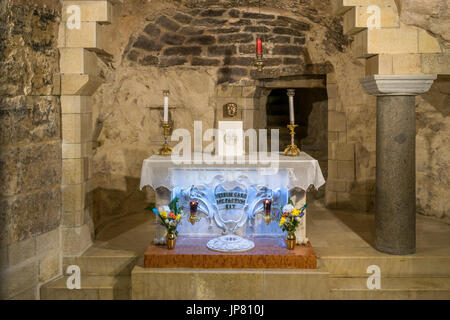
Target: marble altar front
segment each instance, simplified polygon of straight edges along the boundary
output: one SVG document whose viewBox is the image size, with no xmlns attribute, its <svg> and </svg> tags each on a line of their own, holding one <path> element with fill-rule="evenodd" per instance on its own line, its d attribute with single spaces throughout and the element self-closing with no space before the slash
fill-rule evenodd
<svg viewBox="0 0 450 320">
<path fill-rule="evenodd" d="M 180 200 L 180 206 L 184 207 L 186 214 L 179 228 L 179 235 L 183 237 L 203 237 L 207 238 L 229 234 L 235 234 L 244 238 L 259 237 L 281 237 L 285 236 L 278 225 L 278 221 L 271 221 L 267 226 L 263 218 L 263 200 L 272 199 L 272 210 L 277 211 L 291 198 L 297 208 L 302 207 L 306 202 L 306 192 L 311 185 L 319 189 L 325 182 L 317 160 L 302 152 L 298 157 L 288 157 L 281 154 L 277 158 L 262 162 L 252 163 L 248 155 L 239 162 L 227 161 L 223 163 L 199 163 L 193 160 L 182 163 L 173 163 L 170 157 L 155 155 L 143 161 L 140 187 L 151 186 L 156 192 L 156 207 L 166 205 L 177 196 Z M 188 222 L 189 210 L 189 202 L 194 200 L 198 202 L 198 213 L 201 220 L 193 225 Z M 306 233 L 306 213 L 302 219 L 296 233 L 298 244 L 306 244 L 308 240 Z M 165 229 L 158 224 L 157 228 L 156 241 L 165 237 Z"/>
</svg>

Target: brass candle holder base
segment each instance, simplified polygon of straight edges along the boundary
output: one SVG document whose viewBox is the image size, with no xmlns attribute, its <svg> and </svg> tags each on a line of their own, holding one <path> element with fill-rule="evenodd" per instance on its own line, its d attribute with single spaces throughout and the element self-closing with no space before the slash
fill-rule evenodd
<svg viewBox="0 0 450 320">
<path fill-rule="evenodd" d="M 173 148 L 169 146 L 168 139 L 169 135 L 170 137 L 172 126 L 172 124 L 168 122 L 164 122 L 162 125 L 162 126 L 164 130 L 164 142 L 163 146 L 159 149 L 159 154 L 164 156 L 168 156 L 172 154 Z"/>
<path fill-rule="evenodd" d="M 200 218 L 195 215 L 191 215 L 188 219 L 189 222 L 193 225 L 201 220 L 201 218 Z"/>
<path fill-rule="evenodd" d="M 295 143 L 295 128 L 299 126 L 295 124 L 290 124 L 286 127 L 290 130 L 291 140 L 291 144 L 285 148 L 284 153 L 285 155 L 290 156 L 298 156 L 301 152 L 300 150 Z"/>
<path fill-rule="evenodd" d="M 264 65 L 263 54 L 257 54 L 256 60 L 254 64 L 256 67 L 258 72 L 262 72 L 263 70 Z"/>
</svg>

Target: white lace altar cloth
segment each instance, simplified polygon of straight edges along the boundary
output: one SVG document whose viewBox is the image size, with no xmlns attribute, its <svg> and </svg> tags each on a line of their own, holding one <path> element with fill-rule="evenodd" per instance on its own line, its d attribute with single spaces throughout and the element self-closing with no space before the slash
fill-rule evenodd
<svg viewBox="0 0 450 320">
<path fill-rule="evenodd" d="M 228 164 L 224 163 L 218 164 L 207 164 L 205 163 L 197 164 L 192 160 L 187 163 L 180 164 L 176 164 L 171 161 L 171 157 L 156 155 L 144 160 L 141 173 L 140 187 L 149 186 L 155 189 L 162 187 L 172 190 L 176 187 L 185 188 L 189 188 L 200 183 L 206 186 L 212 186 L 229 181 L 235 181 L 247 186 L 254 185 L 265 186 L 271 189 L 284 188 L 288 189 L 300 188 L 306 191 L 311 184 L 317 189 L 322 186 L 325 182 L 324 178 L 317 160 L 303 152 L 298 157 L 291 157 L 280 154 L 278 160 L 270 160 L 264 164 L 259 163 L 253 164 L 249 163 L 248 155 L 243 163 L 238 163 Z M 278 168 L 278 170 L 274 170 L 270 168 Z"/>
</svg>

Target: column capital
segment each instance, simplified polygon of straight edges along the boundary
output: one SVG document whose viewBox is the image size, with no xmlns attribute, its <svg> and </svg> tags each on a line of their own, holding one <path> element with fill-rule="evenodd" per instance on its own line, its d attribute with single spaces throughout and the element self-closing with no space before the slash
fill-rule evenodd
<svg viewBox="0 0 450 320">
<path fill-rule="evenodd" d="M 436 75 L 371 75 L 360 80 L 360 82 L 366 92 L 371 95 L 380 96 L 414 96 L 422 94 L 428 91 L 437 77 Z"/>
</svg>

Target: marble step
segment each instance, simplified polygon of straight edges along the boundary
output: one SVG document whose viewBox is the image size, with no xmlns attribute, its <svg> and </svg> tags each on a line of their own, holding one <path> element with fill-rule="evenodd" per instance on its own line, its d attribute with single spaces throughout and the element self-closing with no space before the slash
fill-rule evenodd
<svg viewBox="0 0 450 320">
<path fill-rule="evenodd" d="M 83 275 L 101 275 L 105 276 L 126 275 L 130 275 L 138 257 L 133 251 L 117 250 L 95 247 L 90 247 L 81 257 L 65 257 L 63 260 L 63 271 L 67 270 L 67 267 L 71 265 L 76 265 L 80 267 L 81 273 Z"/>
<path fill-rule="evenodd" d="M 258 300 L 292 300 L 315 299 L 329 299 L 329 273 L 322 269 L 293 269 L 289 270 L 281 269 L 204 269 L 182 268 L 143 268 L 136 265 L 132 273 L 132 300 L 139 300 Z"/>
<path fill-rule="evenodd" d="M 374 265 L 380 267 L 382 277 L 424 277 L 428 276 L 435 277 L 450 277 L 450 255 L 447 248 L 434 248 L 434 252 L 426 254 L 419 252 L 413 255 L 403 256 L 396 256 L 385 254 L 375 251 L 368 253 L 367 248 L 315 248 L 319 258 L 318 261 L 319 265 L 327 268 L 331 275 L 338 276 L 362 277 L 367 276 L 367 267 Z"/>
<path fill-rule="evenodd" d="M 357 299 L 361 300 L 396 299 L 421 299 L 446 300 L 450 299 L 450 277 L 407 277 L 381 278 L 381 288 L 372 290 L 367 288 L 367 277 L 351 278 L 353 277 L 337 277 L 335 278 L 330 278 L 330 299 Z"/>
<path fill-rule="evenodd" d="M 130 282 L 130 276 L 119 276 L 115 277 L 109 276 L 81 276 L 81 289 L 67 289 L 67 282 L 68 276 L 64 276 L 42 286 L 40 290 L 41 300 L 129 300 L 131 291 Z"/>
</svg>

